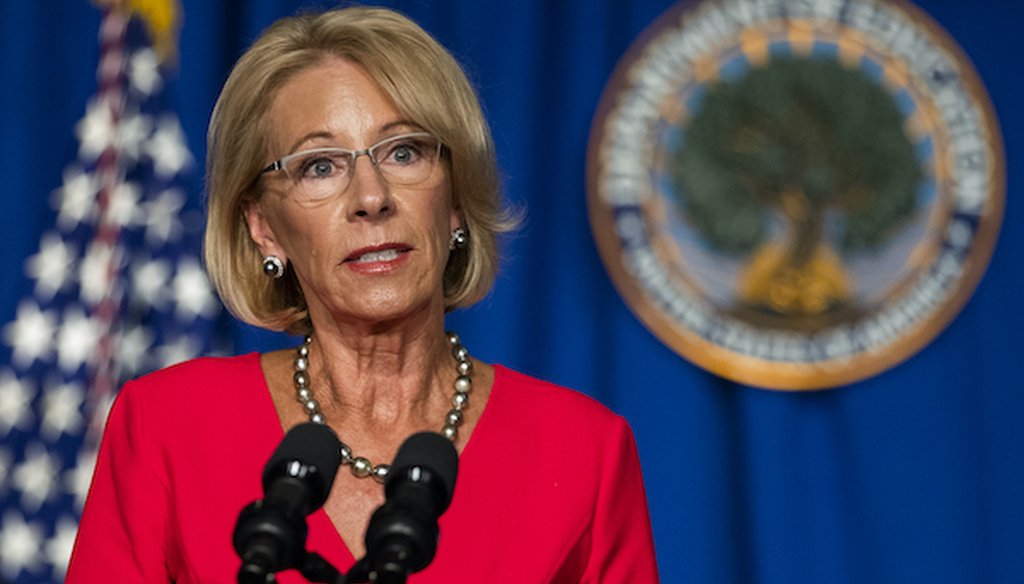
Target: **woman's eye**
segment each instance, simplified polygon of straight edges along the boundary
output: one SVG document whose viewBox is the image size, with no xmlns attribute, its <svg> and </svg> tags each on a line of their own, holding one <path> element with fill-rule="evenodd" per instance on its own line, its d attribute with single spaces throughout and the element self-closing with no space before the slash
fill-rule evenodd
<svg viewBox="0 0 1024 584">
<path fill-rule="evenodd" d="M 303 178 L 324 178 L 332 176 L 342 171 L 342 167 L 334 160 L 328 157 L 321 156 L 305 160 L 301 166 L 299 175 Z"/>
<path fill-rule="evenodd" d="M 407 165 L 415 162 L 419 159 L 420 153 L 420 149 L 417 144 L 410 142 L 404 142 L 392 146 L 389 150 L 385 162 Z"/>
</svg>

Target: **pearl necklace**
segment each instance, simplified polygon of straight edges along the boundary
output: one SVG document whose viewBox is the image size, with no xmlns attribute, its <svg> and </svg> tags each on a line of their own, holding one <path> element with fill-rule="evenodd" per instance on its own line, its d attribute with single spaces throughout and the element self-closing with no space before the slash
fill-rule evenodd
<svg viewBox="0 0 1024 584">
<path fill-rule="evenodd" d="M 457 377 L 453 385 L 454 391 L 451 400 L 452 407 L 446 415 L 441 434 L 453 442 L 457 439 L 458 427 L 463 423 L 463 413 L 469 404 L 469 394 L 472 388 L 472 364 L 467 350 L 456 333 L 450 331 L 446 333 L 456 365 Z M 294 363 L 294 379 L 297 399 L 312 422 L 326 425 L 326 420 L 309 386 L 309 349 L 312 337 L 306 336 L 303 343 L 297 348 Z M 384 483 L 391 466 L 387 464 L 373 465 L 367 458 L 353 455 L 351 448 L 342 441 L 340 448 L 342 464 L 348 465 L 354 476 L 361 478 L 371 476 L 379 483 Z"/>
</svg>

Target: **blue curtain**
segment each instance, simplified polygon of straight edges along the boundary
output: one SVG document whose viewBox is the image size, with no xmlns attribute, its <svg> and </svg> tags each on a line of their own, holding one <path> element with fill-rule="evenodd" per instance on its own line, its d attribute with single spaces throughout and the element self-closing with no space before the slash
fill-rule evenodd
<svg viewBox="0 0 1024 584">
<path fill-rule="evenodd" d="M 474 355 L 592 394 L 629 420 L 637 436 L 647 486 L 660 569 L 665 582 L 709 583 L 1020 582 L 1024 571 L 1024 330 L 1024 216 L 1018 172 L 1024 168 L 1024 117 L 1020 105 L 1023 6 L 1017 3 L 922 0 L 917 4 L 942 24 L 972 58 L 992 97 L 1006 145 L 1009 186 L 1003 228 L 990 266 L 975 294 L 952 324 L 914 358 L 876 377 L 828 392 L 790 393 L 745 387 L 710 375 L 667 348 L 636 319 L 614 289 L 597 254 L 588 222 L 584 177 L 586 144 L 599 96 L 616 63 L 646 26 L 673 3 L 668 0 L 546 0 L 500 1 L 410 0 L 384 3 L 411 15 L 455 54 L 476 84 L 494 131 L 508 201 L 527 210 L 525 228 L 507 241 L 504 267 L 493 294 L 478 306 L 449 317 Z M 0 155 L 3 189 L 0 193 L 0 324 L 14 320 L 18 299 L 30 289 L 21 271 L 53 217 L 48 201 L 73 144 L 73 128 L 94 88 L 99 12 L 89 1 L 49 1 L 0 4 Z M 184 0 L 176 100 L 188 142 L 198 161 L 204 158 L 205 125 L 225 74 L 246 45 L 275 18 L 318 3 L 287 0 Z M 237 351 L 263 350 L 295 341 L 235 324 Z M 198 208 L 201 195 L 196 189 L 189 204 Z"/>
</svg>

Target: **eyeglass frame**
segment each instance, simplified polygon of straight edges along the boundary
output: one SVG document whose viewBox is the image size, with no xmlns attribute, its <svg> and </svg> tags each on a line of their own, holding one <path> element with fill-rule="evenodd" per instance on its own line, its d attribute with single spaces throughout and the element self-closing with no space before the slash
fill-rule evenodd
<svg viewBox="0 0 1024 584">
<path fill-rule="evenodd" d="M 358 158 L 363 155 L 367 156 L 376 172 L 387 181 L 385 173 L 381 171 L 375 158 L 372 153 L 381 146 L 401 139 L 419 137 L 428 137 L 437 141 L 436 160 L 440 160 L 444 147 L 443 142 L 434 135 L 428 132 L 410 132 L 385 138 L 366 148 L 357 150 L 341 147 L 326 147 L 303 150 L 287 155 L 273 162 L 261 170 L 259 174 L 261 176 L 270 172 L 283 171 L 288 178 L 297 184 L 298 179 L 292 177 L 285 167 L 287 163 L 296 158 L 318 152 L 341 152 L 348 153 L 351 157 L 351 169 L 349 170 L 347 187 L 351 182 Z"/>
</svg>

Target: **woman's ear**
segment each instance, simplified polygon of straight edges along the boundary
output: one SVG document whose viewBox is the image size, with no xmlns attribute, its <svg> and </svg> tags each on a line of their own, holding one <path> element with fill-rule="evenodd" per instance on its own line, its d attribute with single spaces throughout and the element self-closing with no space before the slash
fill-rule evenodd
<svg viewBox="0 0 1024 584">
<path fill-rule="evenodd" d="M 251 238 L 257 246 L 263 256 L 276 256 L 286 263 L 287 258 L 277 242 L 272 228 L 266 218 L 261 202 L 257 200 L 247 204 L 244 208 L 243 213 Z"/>
<path fill-rule="evenodd" d="M 461 212 L 457 210 L 452 210 L 450 220 L 450 231 L 453 231 L 458 228 L 465 228 L 464 223 Z"/>
</svg>

